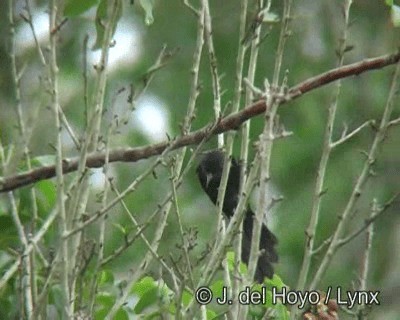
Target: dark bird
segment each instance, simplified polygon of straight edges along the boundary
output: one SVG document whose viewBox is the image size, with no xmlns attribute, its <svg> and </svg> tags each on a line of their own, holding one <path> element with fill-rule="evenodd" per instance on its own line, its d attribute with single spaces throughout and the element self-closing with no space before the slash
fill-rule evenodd
<svg viewBox="0 0 400 320">
<path fill-rule="evenodd" d="M 205 153 L 197 169 L 197 173 L 201 186 L 215 205 L 217 201 L 219 185 L 221 180 L 224 163 L 224 155 L 222 151 L 218 150 L 215 150 Z M 278 256 L 275 247 L 277 239 L 264 223 L 262 226 L 259 247 L 260 253 L 254 278 L 255 281 L 262 283 L 265 277 L 272 278 L 274 273 L 272 263 L 278 262 Z M 227 218 L 232 217 L 239 200 L 240 174 L 241 168 L 241 164 L 232 158 L 223 204 L 223 211 Z M 248 207 L 243 222 L 241 260 L 246 264 L 248 264 L 250 254 L 254 215 L 252 210 Z"/>
</svg>

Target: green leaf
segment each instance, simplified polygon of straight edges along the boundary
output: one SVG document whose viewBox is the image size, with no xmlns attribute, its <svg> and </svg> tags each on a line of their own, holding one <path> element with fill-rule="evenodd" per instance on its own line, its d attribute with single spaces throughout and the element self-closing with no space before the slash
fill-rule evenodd
<svg viewBox="0 0 400 320">
<path fill-rule="evenodd" d="M 228 270 L 232 272 L 234 270 L 235 262 L 235 255 L 233 251 L 228 251 L 226 255 L 226 259 L 228 266 Z M 247 270 L 247 267 L 242 261 L 239 266 L 239 272 L 242 274 L 246 274 Z"/>
<path fill-rule="evenodd" d="M 186 290 L 185 290 L 182 295 L 182 301 L 184 305 L 184 306 L 188 306 L 192 300 L 193 298 L 193 294 L 192 294 Z"/>
<path fill-rule="evenodd" d="M 106 316 L 108 312 L 108 309 L 102 308 L 104 309 L 100 309 L 95 312 L 95 316 L 94 319 L 96 320 L 100 320 L 105 319 Z"/>
<path fill-rule="evenodd" d="M 121 231 L 122 234 L 125 235 L 127 234 L 127 232 L 124 226 L 120 225 L 122 224 L 113 223 L 113 226 L 120 231 Z"/>
<path fill-rule="evenodd" d="M 142 278 L 140 281 L 135 283 L 132 288 L 131 292 L 135 294 L 140 297 L 141 297 L 149 290 L 155 287 L 157 287 L 157 284 L 152 277 L 147 277 L 149 276 Z"/>
<path fill-rule="evenodd" d="M 1 232 L 0 243 L 0 249 L 2 250 L 6 250 L 7 248 L 15 246 L 19 244 L 19 239 L 17 231 L 12 218 L 10 216 L 4 215 L 0 215 L 0 228 Z"/>
<path fill-rule="evenodd" d="M 215 311 L 211 310 L 208 308 L 207 307 L 206 312 L 207 319 L 221 319 L 221 315 L 216 313 Z"/>
<path fill-rule="evenodd" d="M 97 8 L 95 25 L 96 27 L 96 41 L 91 50 L 96 50 L 101 48 L 104 40 L 105 32 L 105 26 L 111 18 L 111 14 L 113 10 L 113 3 L 109 6 L 109 0 L 101 0 L 101 1 Z M 117 0 L 117 18 L 113 26 L 112 35 L 114 35 L 118 22 L 122 15 L 122 0 Z"/>
<path fill-rule="evenodd" d="M 104 310 L 110 310 L 112 307 L 115 301 L 115 297 L 109 294 L 97 294 L 96 299 L 96 304 L 103 307 Z"/>
<path fill-rule="evenodd" d="M 32 168 L 42 167 L 47 166 L 54 165 L 55 161 L 55 156 L 53 155 L 41 155 L 43 156 L 38 156 L 34 158 L 32 158 L 30 164 Z M 29 170 L 28 169 L 28 166 L 26 162 L 27 161 L 21 161 L 21 162 L 18 166 L 18 170 L 25 171 Z"/>
<path fill-rule="evenodd" d="M 32 159 L 31 161 L 31 165 L 35 167 L 40 166 L 47 166 L 54 165 L 55 161 L 55 156 L 53 155 L 41 155 L 43 156 L 38 156 Z"/>
<path fill-rule="evenodd" d="M 396 5 L 393 5 L 391 8 L 391 20 L 395 28 L 400 26 L 400 7 Z"/>
<path fill-rule="evenodd" d="M 145 12 L 145 23 L 146 25 L 150 25 L 154 22 L 154 18 L 152 13 L 154 5 L 154 0 L 140 0 L 139 2 L 141 6 Z"/>
<path fill-rule="evenodd" d="M 77 16 L 88 10 L 95 5 L 96 5 L 98 0 L 67 0 L 66 3 L 64 13 L 67 17 L 70 17 Z"/>
<path fill-rule="evenodd" d="M 285 284 L 280 277 L 276 274 L 275 273 L 272 279 L 265 278 L 265 279 L 264 283 L 272 287 L 275 287 L 280 290 L 287 285 L 285 285 Z"/>
<path fill-rule="evenodd" d="M 285 305 L 278 303 L 275 307 L 274 309 L 277 311 L 277 319 L 282 320 L 289 320 L 289 313 Z"/>
<path fill-rule="evenodd" d="M 107 314 L 108 314 L 111 309 L 113 305 L 113 302 L 112 304 L 97 310 L 95 314 L 95 320 L 101 320 L 105 319 Z M 115 320 L 129 320 L 129 316 L 127 311 L 123 308 L 118 309 L 118 310 L 113 318 Z"/>
<path fill-rule="evenodd" d="M 118 320 L 129 320 L 129 316 L 127 312 L 127 311 L 122 308 L 120 308 L 116 313 L 113 319 Z"/>
<path fill-rule="evenodd" d="M 393 0 L 385 0 L 386 5 L 391 6 L 393 5 Z"/>
<path fill-rule="evenodd" d="M 145 292 L 134 307 L 134 312 L 137 314 L 141 313 L 143 310 L 150 306 L 154 304 L 154 306 L 157 302 L 159 298 L 159 292 L 157 287 L 153 287 Z"/>
<path fill-rule="evenodd" d="M 100 285 L 107 284 L 112 284 L 114 281 L 114 276 L 112 272 L 108 270 L 103 270 L 100 274 L 99 279 L 99 283 Z"/>
<path fill-rule="evenodd" d="M 143 310 L 152 305 L 161 303 L 163 305 L 167 306 L 171 303 L 171 299 L 172 291 L 168 288 L 166 284 L 162 282 L 161 283 L 157 282 L 151 277 L 145 277 L 136 283 L 132 286 L 131 293 L 135 294 L 140 298 L 134 308 L 134 312 L 137 314 L 142 312 Z"/>
<path fill-rule="evenodd" d="M 57 196 L 56 187 L 55 185 L 52 181 L 48 180 L 43 180 L 35 184 L 37 198 L 36 198 L 38 206 L 40 216 L 47 215 L 50 210 L 55 207 L 56 201 L 56 194 Z"/>
<path fill-rule="evenodd" d="M 219 280 L 210 285 L 210 289 L 215 297 L 221 297 L 222 295 L 222 290 L 225 285 L 225 284 L 223 280 Z"/>
</svg>

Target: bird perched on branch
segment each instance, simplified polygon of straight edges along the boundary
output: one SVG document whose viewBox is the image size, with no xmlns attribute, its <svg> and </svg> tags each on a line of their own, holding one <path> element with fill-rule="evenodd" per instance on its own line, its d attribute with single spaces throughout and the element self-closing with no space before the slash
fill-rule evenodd
<svg viewBox="0 0 400 320">
<path fill-rule="evenodd" d="M 203 189 L 207 194 L 213 203 L 216 205 L 224 163 L 224 155 L 222 151 L 218 150 L 215 150 L 205 153 L 197 169 L 197 174 L 201 185 Z M 254 278 L 255 281 L 262 283 L 265 277 L 272 278 L 274 273 L 272 264 L 278 261 L 278 256 L 275 247 L 277 240 L 273 233 L 267 227 L 263 222 L 261 233 L 259 246 L 260 253 Z M 232 158 L 223 204 L 223 211 L 228 219 L 232 217 L 239 200 L 240 176 L 241 164 Z M 250 253 L 253 228 L 254 212 L 248 207 L 243 222 L 242 237 L 241 260 L 246 264 L 248 264 Z"/>
</svg>

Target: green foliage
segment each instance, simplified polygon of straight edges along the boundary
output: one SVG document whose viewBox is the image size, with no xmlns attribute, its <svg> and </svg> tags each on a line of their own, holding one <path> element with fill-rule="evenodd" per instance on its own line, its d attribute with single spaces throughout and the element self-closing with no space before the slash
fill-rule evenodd
<svg viewBox="0 0 400 320">
<path fill-rule="evenodd" d="M 393 0 L 385 0 L 386 5 L 390 7 L 391 19 L 391 21 L 394 27 L 400 27 L 400 6 L 396 5 L 395 5 Z"/>
<path fill-rule="evenodd" d="M 67 0 L 65 6 L 65 10 L 64 12 L 66 16 L 72 17 L 77 16 L 83 13 L 91 8 L 95 5 L 97 4 L 98 0 L 83 0 L 85 1 L 79 0 Z"/>
<path fill-rule="evenodd" d="M 150 25 L 153 24 L 154 20 L 153 14 L 154 0 L 139 0 L 139 2 L 141 6 L 145 12 L 145 21 L 146 25 Z"/>
<path fill-rule="evenodd" d="M 391 18 L 392 22 L 395 27 L 400 27 L 400 7 L 396 5 L 393 5 L 391 8 Z"/>
<path fill-rule="evenodd" d="M 133 308 L 126 306 L 120 309 L 116 317 L 124 320 L 126 316 L 133 315 L 139 316 L 144 319 L 155 319 L 167 314 L 171 316 L 175 316 L 177 311 L 177 304 L 186 309 L 191 303 L 198 303 L 194 299 L 194 294 L 184 289 L 180 297 L 177 297 L 167 284 L 160 280 L 156 281 L 151 276 L 147 276 L 134 283 L 129 291 L 128 301 L 133 301 Z M 99 292 L 96 297 L 96 319 L 104 318 L 112 308 L 116 300 L 119 296 L 118 291 L 111 293 L 109 288 L 114 287 L 120 287 L 121 283 L 115 282 L 114 277 L 108 269 L 99 275 Z M 286 307 L 279 303 L 275 305 L 271 303 L 271 288 L 275 287 L 280 290 L 284 285 L 279 276 L 274 275 L 273 279 L 266 279 L 264 284 L 267 294 L 266 304 L 251 307 L 251 316 L 255 319 L 261 319 L 268 308 L 274 309 L 275 319 L 287 319 L 287 311 Z M 206 306 L 207 319 L 218 319 L 218 315 L 222 313 L 221 307 L 214 303 L 212 303 Z M 213 293 L 214 297 L 221 297 L 225 285 L 222 280 L 217 280 L 210 284 L 210 289 Z M 259 283 L 251 287 L 251 291 L 255 291 L 262 292 L 262 287 Z M 233 252 L 228 252 L 228 256 L 232 256 Z M 241 276 L 246 276 L 242 272 Z"/>
<path fill-rule="evenodd" d="M 9 248 L 13 248 L 17 243 L 18 245 L 19 240 L 16 228 L 14 223 L 13 220 L 10 215 L 6 214 L 2 213 L 4 214 L 0 214 L 0 228 L 1 232 L 0 243 L 0 250 L 3 251 L 7 250 Z"/>
<path fill-rule="evenodd" d="M 109 23 L 113 23 L 112 28 L 113 26 L 112 34 L 114 34 L 119 20 L 122 16 L 123 8 L 122 0 L 116 0 L 115 3 L 111 2 L 107 0 L 101 0 L 99 4 L 97 9 L 95 23 L 97 36 L 96 37 L 96 41 L 92 48 L 94 50 L 100 49 L 104 42 L 105 30 L 105 24 L 104 26 L 105 21 L 109 21 Z M 117 11 L 116 21 L 111 21 L 111 16 L 114 9 Z M 113 7 L 116 6 L 116 8 Z"/>
<path fill-rule="evenodd" d="M 125 94 L 132 88 L 134 93 L 143 87 L 166 107 L 168 134 L 172 140 L 180 134 L 180 123 L 186 112 L 191 81 L 193 54 L 196 47 L 196 16 L 180 1 L 140 0 L 123 7 L 131 1 L 118 0 L 113 35 L 122 17 L 136 26 L 122 33 L 137 32 L 143 38 L 133 45 L 141 50 L 137 61 L 107 70 L 108 83 L 106 87 L 101 132 L 101 142 L 115 112 L 115 120 L 124 112 L 134 119 L 138 118 L 137 108 L 130 109 Z M 278 275 L 263 282 L 267 289 L 266 304 L 249 308 L 251 318 L 261 319 L 267 309 L 272 310 L 276 319 L 288 319 L 288 308 L 281 304 L 272 305 L 270 288 L 294 287 L 301 265 L 305 240 L 304 232 L 309 218 L 317 168 L 321 153 L 328 106 L 332 100 L 333 85 L 308 94 L 279 110 L 280 122 L 294 135 L 274 142 L 271 181 L 284 199 L 272 216 L 274 231 L 278 236 L 280 261 L 276 268 Z M 128 302 L 118 309 L 114 319 L 174 317 L 180 308 L 187 308 L 194 300 L 194 292 L 185 287 L 178 297 L 165 272 L 158 281 L 152 276 L 143 277 L 128 288 L 127 281 L 148 249 L 139 238 L 111 263 L 97 267 L 99 224 L 95 223 L 79 234 L 85 240 L 96 242 L 95 248 L 88 257 L 79 249 L 77 258 L 80 262 L 72 272 L 79 275 L 77 304 L 84 310 L 89 307 L 93 278 L 97 278 L 93 318 L 103 320 L 124 292 L 128 290 Z M 80 140 L 87 138 L 83 118 L 85 103 L 84 82 L 88 83 L 88 104 L 91 108 L 93 84 L 96 76 L 90 59 L 84 71 L 82 44 L 85 35 L 96 27 L 96 39 L 89 39 L 95 50 L 112 44 L 104 44 L 105 26 L 110 20 L 113 0 L 66 0 L 63 18 L 69 17 L 68 22 L 60 28 L 57 43 L 57 60 L 59 72 L 60 105 Z M 316 1 L 311 7 L 300 1 L 294 4 L 291 31 L 282 63 L 289 87 L 336 66 L 337 41 L 343 27 L 340 2 Z M 32 169 L 55 164 L 54 147 L 54 116 L 48 108 L 50 91 L 47 66 L 43 68 L 30 31 L 25 33 L 17 43 L 16 61 L 21 85 L 23 120 L 28 126 L 38 105 L 38 115 L 27 134 Z M 319 245 L 329 239 L 358 175 L 375 129 L 367 128 L 334 151 L 327 174 L 317 237 Z M 398 31 L 391 27 L 400 25 L 400 11 L 394 0 L 355 2 L 351 13 L 350 38 L 345 64 L 394 51 L 397 47 Z M 378 123 L 387 93 L 392 70 L 390 67 L 343 80 L 337 120 L 333 129 L 335 138 L 340 138 L 344 126 L 350 131 L 365 121 L 373 119 Z M 238 42 L 238 22 L 240 1 L 209 1 L 213 27 L 212 31 L 222 91 L 222 104 L 226 113 L 234 96 L 236 53 Z M 0 170 L 6 167 L 16 149 L 21 147 L 14 142 L 23 140 L 15 129 L 17 125 L 15 95 L 11 78 L 8 9 L 4 0 L 0 5 L 2 33 L 0 51 L 3 63 L 0 75 L 0 129 Z M 192 167 L 176 193 L 184 231 L 195 227 L 199 234 L 190 259 L 195 262 L 210 241 L 214 240 L 215 209 L 201 192 Z M 42 228 L 49 215 L 57 209 L 56 179 L 47 179 L 12 192 L 18 213 L 28 238 Z M 34 250 L 36 280 L 40 294 L 49 275 L 54 272 L 43 307 L 56 311 L 56 317 L 61 318 L 63 307 L 63 294 L 60 288 L 62 265 L 52 265 L 62 234 L 56 218 Z M 400 188 L 397 171 L 400 155 L 398 126 L 393 125 L 385 138 L 385 146 L 374 168 L 373 189 L 363 192 L 357 212 L 369 212 L 371 200 L 377 198 L 382 203 Z M 381 290 L 397 279 L 398 259 L 393 241 L 397 235 L 398 216 L 389 212 L 376 223 L 375 236 L 380 250 L 374 250 L 368 285 Z M 158 207 L 170 189 L 169 170 L 159 166 L 156 176 L 146 180 L 123 200 L 141 227 Z M 272 10 L 263 16 L 263 28 L 255 85 L 261 88 L 265 78 L 271 79 L 278 40 L 283 1 L 272 1 Z M 0 276 L 5 277 L 15 262 L 21 261 L 23 247 L 11 210 L 9 194 L 0 195 Z M 345 286 L 354 281 L 365 243 L 363 233 L 349 248 L 343 248 L 337 261 L 332 265 L 321 287 L 331 284 Z M 108 212 L 105 229 L 104 258 L 125 245 L 126 240 L 138 230 L 125 215 L 125 209 L 118 203 Z M 197 113 L 192 123 L 193 131 L 213 121 L 213 90 L 206 42 L 203 51 L 199 74 Z M 24 306 L 16 302 L 23 300 L 23 265 L 19 263 L 17 270 L 0 291 L 0 319 L 22 319 Z M 182 247 L 176 216 L 171 213 L 157 253 L 169 264 L 182 268 Z M 122 191 L 145 170 L 150 162 L 143 160 L 139 162 L 110 164 L 110 175 L 117 190 Z M 155 142 L 129 121 L 110 140 L 111 149 L 146 146 Z M 64 176 L 66 209 L 85 206 L 85 203 L 70 203 L 73 193 L 88 191 L 80 189 L 81 177 L 72 173 Z M 141 76 L 152 66 L 164 42 L 172 53 L 176 47 L 181 49 L 156 72 L 151 83 Z M 104 192 L 90 182 L 90 197 L 81 220 L 98 212 Z M 228 308 L 212 302 L 205 307 L 207 319 L 221 319 Z M 250 142 L 256 141 L 266 120 L 262 116 L 251 119 Z M 11 164 L 12 170 L 1 172 L 0 181 L 15 173 L 29 170 L 25 159 Z M 17 35 L 28 26 L 26 13 L 17 10 L 14 15 Z M 209 286 L 215 296 L 221 295 L 225 284 L 219 273 Z M 151 241 L 160 218 L 157 214 L 142 233 Z M 48 60 L 48 34 L 39 38 L 39 48 Z M 63 157 L 79 157 L 81 151 L 64 144 Z M 235 263 L 233 251 L 225 254 L 229 271 L 233 272 Z M 149 275 L 159 274 L 160 265 L 153 261 L 146 270 Z M 363 224 L 364 219 L 355 217 L 348 226 L 349 231 Z M 193 269 L 195 281 L 204 266 L 201 260 Z M 250 5 L 247 16 L 252 17 L 257 10 L 254 0 Z M 32 3 L 34 17 L 46 11 Z M 202 149 L 214 148 L 216 144 L 214 137 Z M 243 277 L 248 270 L 242 262 L 238 270 Z M 108 201 L 117 195 L 113 189 L 108 192 Z M 88 18 L 90 8 L 97 8 L 95 16 Z M 379 319 L 390 315 L 377 309 Z M 240 149 L 240 142 L 236 141 L 234 148 L 237 156 Z M 255 283 L 250 290 L 261 291 L 261 286 Z M 317 266 L 320 256 L 315 256 L 312 268 Z M 33 210 L 37 205 L 37 219 L 33 220 Z M 251 144 L 250 159 L 255 154 Z M 245 70 L 249 63 L 246 55 Z"/>
</svg>

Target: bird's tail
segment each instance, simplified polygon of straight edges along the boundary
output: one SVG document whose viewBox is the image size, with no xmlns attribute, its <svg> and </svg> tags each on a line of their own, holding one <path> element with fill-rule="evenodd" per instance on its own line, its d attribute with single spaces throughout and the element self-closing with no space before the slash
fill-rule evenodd
<svg viewBox="0 0 400 320">
<path fill-rule="evenodd" d="M 274 273 L 273 265 L 272 264 L 278 261 L 278 255 L 276 251 L 275 247 L 277 243 L 277 239 L 273 233 L 269 230 L 265 224 L 262 225 L 259 247 L 260 253 L 254 278 L 257 282 L 262 283 L 265 277 L 272 278 Z M 248 208 L 243 224 L 242 245 L 242 250 L 241 259 L 244 263 L 248 264 L 250 255 L 252 236 L 254 219 L 254 213 Z"/>
</svg>

